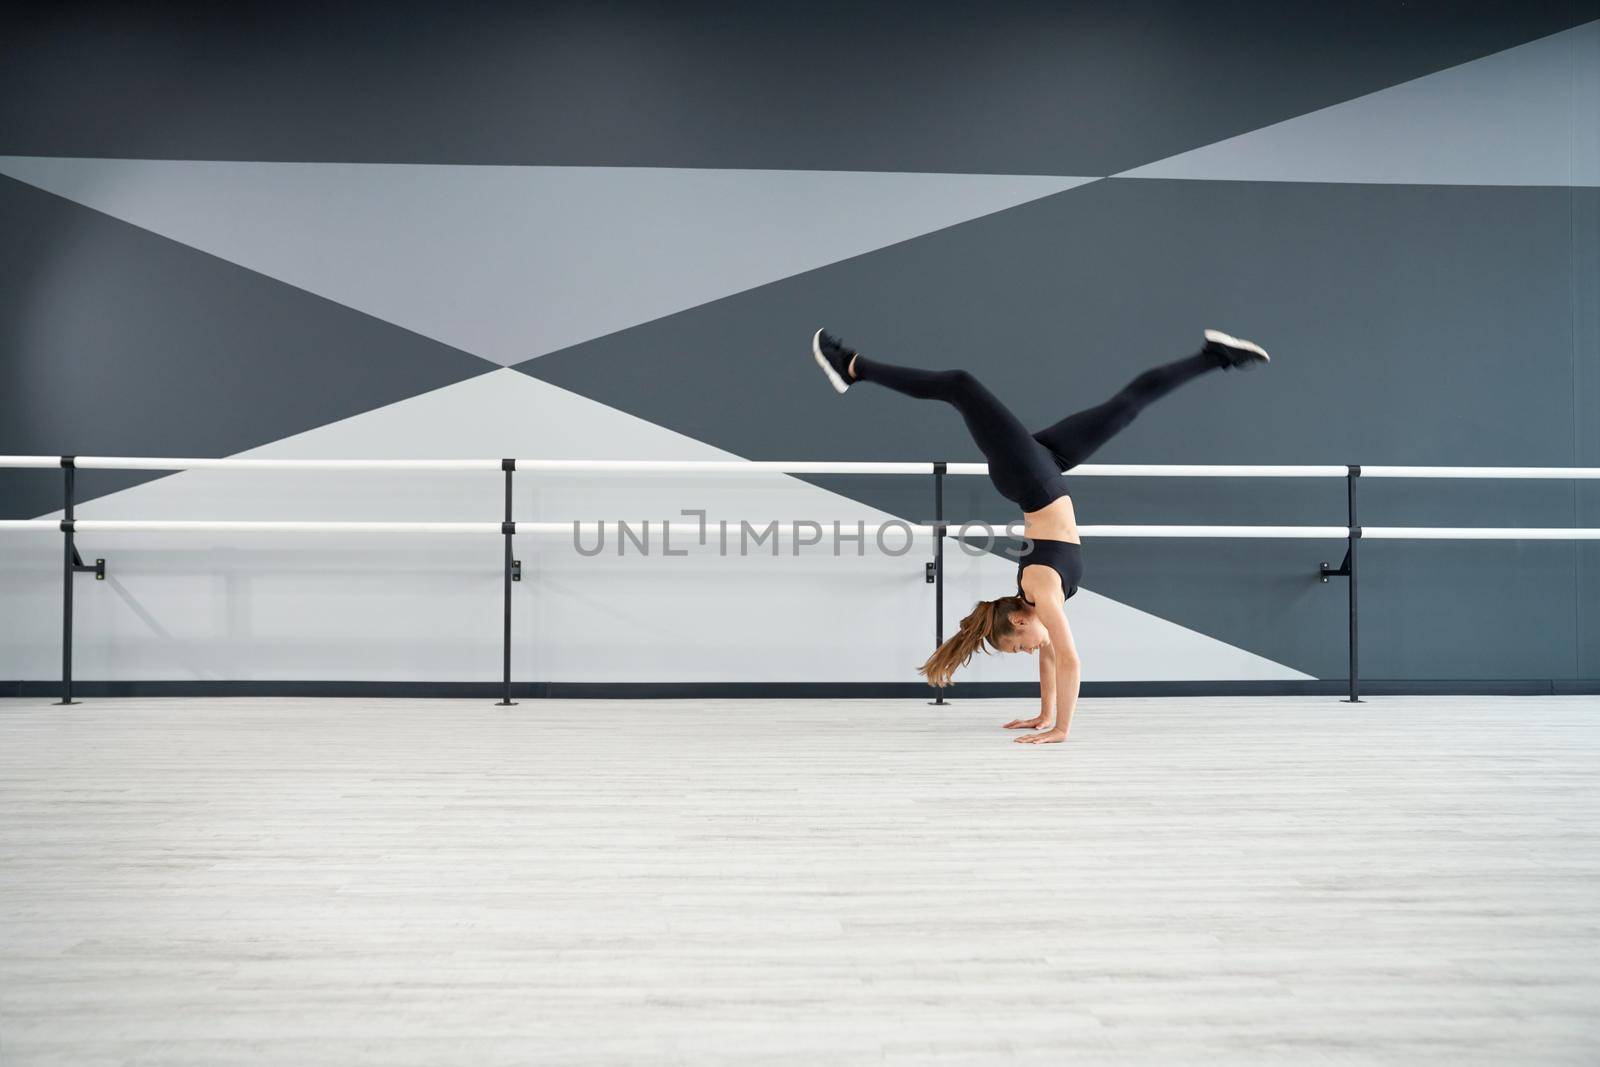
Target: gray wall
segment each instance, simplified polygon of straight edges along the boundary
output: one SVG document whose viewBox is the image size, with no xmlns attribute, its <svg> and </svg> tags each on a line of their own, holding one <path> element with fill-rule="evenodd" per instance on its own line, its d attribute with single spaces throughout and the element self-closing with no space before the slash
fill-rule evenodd
<svg viewBox="0 0 1600 1067">
<path fill-rule="evenodd" d="M 1100 401 L 1146 366 L 1190 352 L 1207 325 L 1259 339 L 1275 356 L 1266 372 L 1206 378 L 1160 402 L 1094 458 L 1096 462 L 1595 465 L 1600 455 L 1600 4 L 1352 4 L 1318 12 L 1267 4 L 823 6 L 489 6 L 469 12 L 39 9 L 0 49 L 0 454 L 848 459 L 979 459 L 955 413 L 878 390 L 828 391 L 804 351 L 810 331 L 826 323 L 885 360 L 972 369 L 1032 426 Z M 81 538 L 85 556 L 110 559 L 113 579 L 79 585 L 78 676 L 104 680 L 484 680 L 499 674 L 498 542 L 129 535 Z M 520 539 L 529 579 L 516 593 L 516 677 L 551 682 L 911 682 L 933 638 L 921 553 L 673 558 L 583 558 L 564 540 Z M 1084 590 L 1069 604 L 1089 683 L 1299 684 L 1344 673 L 1345 586 L 1315 578 L 1342 542 L 1088 539 Z M 1577 684 L 1600 678 L 1600 547 L 1573 541 L 1367 542 L 1362 555 L 1362 671 L 1371 680 Z M 499 479 L 84 472 L 79 517 L 497 519 Z M 701 506 L 715 519 L 927 520 L 930 490 L 922 480 L 739 475 L 737 479 L 519 478 L 519 518 L 671 518 Z M 1344 521 L 1343 483 L 1080 478 L 1073 493 L 1081 522 L 1330 524 Z M 1361 522 L 1375 525 L 1600 526 L 1600 486 L 1572 482 L 1374 481 L 1361 485 Z M 59 537 L 8 537 L 0 556 L 0 679 L 48 680 L 59 667 Z M 978 599 L 1009 592 L 1015 564 L 981 552 L 948 554 L 947 629 Z M 60 473 L 0 470 L 0 517 L 58 516 Z M 1017 516 L 981 479 L 958 479 L 946 495 L 947 515 L 1006 523 Z M 991 656 L 957 677 L 961 683 L 1027 683 L 1032 660 Z"/>
</svg>

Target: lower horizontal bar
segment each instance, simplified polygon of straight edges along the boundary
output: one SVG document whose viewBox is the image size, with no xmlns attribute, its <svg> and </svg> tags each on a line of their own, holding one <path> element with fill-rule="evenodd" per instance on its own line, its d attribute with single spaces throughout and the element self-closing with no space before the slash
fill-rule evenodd
<svg viewBox="0 0 1600 1067">
<path fill-rule="evenodd" d="M 1446 478 L 1483 479 L 1600 479 L 1600 467 L 1484 467 L 1361 465 L 1359 476 L 1363 478 Z"/>
<path fill-rule="evenodd" d="M 1343 526 L 1271 526 L 1175 525 L 1079 525 L 1078 532 L 1085 537 L 1114 537 L 1147 538 L 1170 537 L 1193 538 L 1215 537 L 1309 539 L 1347 539 L 1350 530 Z"/>
<path fill-rule="evenodd" d="M 698 522 L 631 519 L 627 520 L 586 520 L 514 522 L 513 533 L 521 535 L 569 535 L 576 525 L 581 536 L 594 537 L 608 526 L 615 535 L 624 526 L 635 536 L 668 528 L 681 544 L 705 534 L 707 541 L 720 537 L 719 523 L 725 523 L 730 536 L 738 536 L 746 523 L 752 536 L 793 536 L 798 521 L 808 537 L 832 534 L 836 524 L 840 533 L 876 535 L 882 530 L 931 536 L 937 531 L 934 524 L 829 520 L 710 520 L 703 526 Z M 74 523 L 74 532 L 201 532 L 205 531 L 431 533 L 504 534 L 502 522 L 470 522 L 99 520 L 77 519 Z M 1224 537 L 1341 539 L 1349 536 L 1346 527 L 1240 526 L 1080 526 L 1080 534 L 1104 537 Z M 1020 522 L 1014 520 L 1010 528 L 974 521 L 967 524 L 944 523 L 948 536 L 1021 538 Z M 61 532 L 60 520 L 0 520 L 0 530 L 34 529 Z"/>
<path fill-rule="evenodd" d="M 1434 528 L 1361 526 L 1361 539 L 1446 539 L 1493 540 L 1497 539 L 1518 540 L 1577 540 L 1600 539 L 1600 528 Z"/>
<path fill-rule="evenodd" d="M 577 527 L 580 536 L 596 536 L 609 526 L 615 535 L 625 526 L 633 537 L 668 529 L 683 545 L 705 533 L 706 541 L 719 536 L 722 522 L 731 536 L 738 536 L 747 525 L 750 535 L 763 540 L 769 536 L 794 536 L 798 522 L 809 539 L 833 533 L 877 535 L 881 531 L 932 536 L 938 528 L 933 524 L 831 520 L 708 521 L 704 526 L 697 522 L 632 519 L 513 522 L 511 533 L 522 535 L 569 535 Z M 507 531 L 503 522 L 111 520 L 76 519 L 73 523 L 75 533 L 110 532 L 274 532 L 484 534 L 503 535 Z M 1349 528 L 1339 526 L 1120 525 L 1084 525 L 1077 528 L 1084 537 L 1175 538 L 1348 539 Z M 1495 528 L 1361 527 L 1361 539 L 1600 539 L 1600 528 Z M 1020 522 L 1007 527 L 973 521 L 967 524 L 943 523 L 947 536 L 977 538 L 988 536 L 1021 539 Z M 61 520 L 35 519 L 31 520 L 0 520 L 0 530 L 62 532 Z"/>
<path fill-rule="evenodd" d="M 502 534 L 502 523 L 496 522 L 260 521 L 164 520 L 96 520 L 74 519 L 72 525 L 75 533 L 96 532 L 227 532 L 338 532 L 371 533 L 402 532 L 465 534 Z M 62 532 L 61 520 L 0 520 L 0 530 L 43 529 Z"/>
<path fill-rule="evenodd" d="M 74 680 L 74 694 L 92 698 L 190 697 L 362 697 L 376 699 L 477 699 L 499 697 L 506 691 L 502 682 L 440 681 L 316 681 L 315 680 Z M 512 682 L 511 695 L 523 699 L 804 699 L 811 698 L 924 700 L 937 691 L 923 682 Z M 1336 696 L 1348 691 L 1345 678 L 1333 679 L 1082 681 L 1082 697 Z M 1362 695 L 1531 695 L 1600 694 L 1600 679 L 1421 679 L 1363 680 Z M 963 700 L 1024 698 L 1038 699 L 1038 682 L 967 682 L 942 690 L 954 708 Z M 52 699 L 60 693 L 60 681 L 0 681 L 0 697 Z"/>
</svg>

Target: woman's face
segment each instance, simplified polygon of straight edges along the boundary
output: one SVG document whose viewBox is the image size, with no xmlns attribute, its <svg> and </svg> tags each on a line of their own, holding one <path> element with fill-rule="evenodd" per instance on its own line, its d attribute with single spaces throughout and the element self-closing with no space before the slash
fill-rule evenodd
<svg viewBox="0 0 1600 1067">
<path fill-rule="evenodd" d="M 1010 617 L 1014 630 L 999 641 L 998 646 L 1004 652 L 1024 652 L 1031 653 L 1049 644 L 1048 632 L 1035 613 L 1013 613 Z"/>
</svg>

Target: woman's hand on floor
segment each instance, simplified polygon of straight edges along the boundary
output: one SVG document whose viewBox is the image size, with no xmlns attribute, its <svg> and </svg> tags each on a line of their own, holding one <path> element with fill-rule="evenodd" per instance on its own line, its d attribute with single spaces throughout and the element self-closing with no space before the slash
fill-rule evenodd
<svg viewBox="0 0 1600 1067">
<path fill-rule="evenodd" d="M 1044 732 L 1020 737 L 1015 739 L 1016 743 L 1043 744 L 1064 742 L 1068 736 L 1065 731 L 1053 729 Z"/>
</svg>

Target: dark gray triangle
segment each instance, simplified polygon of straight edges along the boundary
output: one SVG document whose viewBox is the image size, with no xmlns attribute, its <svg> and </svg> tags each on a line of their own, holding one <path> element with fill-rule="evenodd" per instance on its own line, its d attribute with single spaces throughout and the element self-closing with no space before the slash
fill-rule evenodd
<svg viewBox="0 0 1600 1067">
<path fill-rule="evenodd" d="M 223 456 L 493 370 L 495 365 L 9 179 L 0 178 L 0 231 L 8 235 L 0 262 L 0 320 L 14 325 L 0 358 L 0 454 L 83 454 L 154 456 Z M 0 516 L 30 518 L 62 506 L 61 475 L 48 472 L 0 470 Z M 82 471 L 77 475 L 80 501 L 163 476 L 161 472 Z"/>
</svg>

